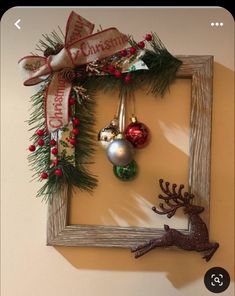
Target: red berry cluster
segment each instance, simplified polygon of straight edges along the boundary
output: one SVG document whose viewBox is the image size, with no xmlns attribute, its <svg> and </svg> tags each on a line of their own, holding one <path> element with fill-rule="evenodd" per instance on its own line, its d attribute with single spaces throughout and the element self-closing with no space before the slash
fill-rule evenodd
<svg viewBox="0 0 235 296">
<path fill-rule="evenodd" d="M 72 117 L 73 128 L 70 134 L 70 137 L 65 139 L 73 146 L 76 144 L 76 137 L 79 133 L 79 130 L 77 126 L 80 124 L 80 120 L 75 115 L 75 109 L 73 107 L 77 102 L 76 98 L 70 97 L 68 102 L 69 104 L 70 109 L 69 110 L 69 115 L 71 119 Z"/>
<path fill-rule="evenodd" d="M 125 57 L 129 57 L 136 54 L 138 50 L 143 49 L 145 46 L 145 41 L 149 41 L 148 42 L 152 41 L 152 34 L 146 34 L 145 39 L 139 42 L 138 42 L 136 47 L 133 46 L 129 48 L 125 49 L 124 49 L 119 52 L 120 56 Z M 118 79 L 119 79 L 122 77 L 122 73 L 120 69 L 115 67 L 115 65 L 111 64 L 107 65 L 106 64 L 103 68 L 103 71 L 109 73 L 113 75 Z M 124 77 L 124 82 L 128 84 L 129 83 L 132 81 L 132 78 L 130 73 L 127 73 Z"/>
<path fill-rule="evenodd" d="M 58 148 L 55 147 L 51 149 L 51 153 L 55 156 L 57 157 L 52 160 L 52 165 L 55 167 L 57 167 L 54 171 L 54 174 L 59 177 L 61 177 L 63 174 L 62 169 L 58 167 L 56 166 L 58 166 L 59 162 L 59 160 L 57 156 L 59 151 L 58 152 Z M 53 139 L 49 142 L 52 143 L 51 145 L 56 143 L 57 145 L 57 142 Z"/>
<path fill-rule="evenodd" d="M 77 126 L 81 123 L 80 122 L 79 118 L 74 116 L 72 119 L 73 127 L 70 133 L 70 137 L 65 139 L 73 146 L 76 145 L 76 136 L 78 136 L 79 132 L 79 130 Z"/>
<path fill-rule="evenodd" d="M 39 147 L 43 147 L 45 145 L 45 141 L 43 138 L 45 135 L 45 131 L 40 129 L 36 131 L 36 135 L 37 137 L 36 142 L 35 144 L 31 144 L 28 149 L 29 149 L 30 152 L 34 152 L 35 151 L 37 146 Z M 57 141 L 55 139 L 51 139 L 49 142 L 50 147 L 53 147 L 51 150 L 51 153 L 56 156 L 58 153 L 58 148 L 54 147 L 55 146 L 57 145 Z M 41 179 L 48 179 L 49 176 L 47 172 L 42 172 L 40 175 Z M 61 176 L 62 175 L 62 171 L 61 169 L 58 169 L 54 171 L 57 176 Z M 54 165 L 58 165 L 58 159 L 56 158 L 53 162 Z"/>
<path fill-rule="evenodd" d="M 74 146 L 76 143 L 76 139 L 75 137 L 79 134 L 79 130 L 77 127 L 80 123 L 80 122 L 79 118 L 74 116 L 72 119 L 73 124 L 73 128 L 71 132 L 71 135 L 67 140 L 70 144 Z M 54 172 L 55 175 L 59 177 L 61 177 L 63 173 L 61 168 L 56 168 Z M 51 151 L 51 152 L 54 156 L 58 155 L 58 148 L 54 147 Z M 58 158 L 55 158 L 52 162 L 53 166 L 58 166 L 59 162 Z M 57 143 L 53 138 L 50 142 L 51 145 L 55 145 Z M 72 97 L 69 102 L 70 102 L 74 103 L 72 105 L 76 103 L 76 100 L 72 101 Z M 70 103 L 69 103 L 70 105 L 72 104 Z"/>
<path fill-rule="evenodd" d="M 28 148 L 30 152 L 34 152 L 36 150 L 36 146 L 40 146 L 40 147 L 44 146 L 45 142 L 43 138 L 41 137 L 43 137 L 45 133 L 44 130 L 40 130 L 42 129 L 38 130 L 37 129 L 36 134 L 38 137 L 35 144 L 31 144 Z"/>
</svg>

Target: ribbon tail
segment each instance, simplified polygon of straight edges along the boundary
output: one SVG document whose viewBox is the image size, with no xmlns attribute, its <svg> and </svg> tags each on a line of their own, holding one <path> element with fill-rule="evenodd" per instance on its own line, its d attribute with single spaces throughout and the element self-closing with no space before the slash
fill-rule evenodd
<svg viewBox="0 0 235 296">
<path fill-rule="evenodd" d="M 66 45 L 67 46 L 72 43 L 86 36 L 91 34 L 94 28 L 94 24 L 91 23 L 87 20 L 78 14 L 77 14 L 73 11 L 72 11 L 68 19 L 66 27 L 65 43 Z"/>
<path fill-rule="evenodd" d="M 52 132 L 65 126 L 69 123 L 69 110 L 68 101 L 71 90 L 71 83 L 67 82 L 62 75 L 61 72 L 55 72 L 45 94 L 45 112 L 47 131 Z"/>
<path fill-rule="evenodd" d="M 26 86 L 28 86 L 35 85 L 43 81 L 48 78 L 48 77 L 51 72 L 50 66 L 49 66 L 46 58 L 45 57 L 35 56 L 27 56 L 23 58 L 18 62 L 23 78 L 25 87 Z"/>
</svg>

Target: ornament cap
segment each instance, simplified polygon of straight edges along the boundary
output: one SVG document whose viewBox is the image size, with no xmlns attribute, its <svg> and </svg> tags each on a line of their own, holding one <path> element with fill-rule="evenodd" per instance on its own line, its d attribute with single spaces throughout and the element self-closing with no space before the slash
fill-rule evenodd
<svg viewBox="0 0 235 296">
<path fill-rule="evenodd" d="M 112 119 L 110 123 L 111 126 L 117 127 L 118 125 L 118 118 L 116 117 Z"/>
<path fill-rule="evenodd" d="M 136 123 L 137 121 L 137 117 L 134 115 L 132 115 L 131 120 L 132 123 Z"/>
<path fill-rule="evenodd" d="M 123 134 L 124 133 L 120 133 L 114 138 L 117 139 L 124 139 L 125 138 Z"/>
</svg>

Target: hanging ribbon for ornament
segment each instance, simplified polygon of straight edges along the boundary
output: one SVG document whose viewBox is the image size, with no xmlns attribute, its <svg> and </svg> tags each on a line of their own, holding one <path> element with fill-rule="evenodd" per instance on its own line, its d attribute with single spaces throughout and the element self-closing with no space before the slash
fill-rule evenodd
<svg viewBox="0 0 235 296">
<path fill-rule="evenodd" d="M 126 140 L 123 134 L 125 127 L 125 98 L 123 95 L 120 100 L 119 117 L 119 127 L 120 133 L 116 137 L 109 145 L 106 151 L 107 152 L 107 156 L 110 161 L 113 165 L 113 172 L 117 178 L 123 181 L 129 181 L 134 179 L 137 173 L 137 163 L 133 160 L 134 154 L 134 149 L 131 143 Z"/>
<path fill-rule="evenodd" d="M 119 100 L 116 112 L 114 117 L 110 122 L 110 123 L 101 129 L 98 134 L 98 140 L 101 145 L 102 148 L 106 149 L 108 146 L 115 138 L 120 132 L 119 125 L 120 127 L 119 121 L 119 117 L 121 106 L 121 100 Z"/>
<path fill-rule="evenodd" d="M 118 52 L 127 46 L 128 42 L 128 37 L 120 32 L 115 28 L 111 28 L 92 34 L 94 27 L 94 25 L 79 15 L 72 11 L 67 21 L 64 46 L 57 54 L 46 57 L 38 56 L 27 56 L 21 59 L 19 63 L 24 79 L 24 85 L 29 86 L 37 84 L 47 79 L 52 73 L 52 77 L 47 88 L 45 95 L 46 123 L 48 132 L 51 132 L 68 124 L 69 120 L 69 116 L 68 101 L 70 92 L 72 86 L 70 82 L 66 81 L 61 70 L 68 68 L 72 68 L 105 58 Z"/>
<path fill-rule="evenodd" d="M 121 98 L 119 118 L 119 128 L 120 132 L 116 137 L 109 145 L 106 150 L 107 156 L 111 163 L 115 165 L 122 166 L 124 166 L 128 164 L 132 161 L 134 155 L 134 151 L 133 147 L 124 137 L 123 133 L 125 125 L 125 98 L 123 95 Z"/>
<path fill-rule="evenodd" d="M 108 157 L 110 157 L 113 164 L 113 170 L 114 174 L 119 180 L 124 181 L 129 181 L 133 180 L 136 176 L 138 171 L 138 167 L 136 162 L 133 158 L 135 152 L 132 145 L 126 140 L 123 133 L 125 128 L 126 109 L 125 108 L 125 97 L 122 97 L 120 101 L 121 102 L 120 106 L 119 115 L 119 125 L 120 133 L 112 143 L 113 144 L 108 152 Z"/>
<path fill-rule="evenodd" d="M 144 123 L 137 121 L 137 117 L 135 115 L 135 98 L 133 94 L 132 101 L 132 111 L 131 122 L 126 128 L 124 133 L 125 137 L 128 141 L 132 143 L 132 145 L 136 148 L 142 148 L 146 146 L 148 144 L 149 140 L 149 129 Z"/>
</svg>

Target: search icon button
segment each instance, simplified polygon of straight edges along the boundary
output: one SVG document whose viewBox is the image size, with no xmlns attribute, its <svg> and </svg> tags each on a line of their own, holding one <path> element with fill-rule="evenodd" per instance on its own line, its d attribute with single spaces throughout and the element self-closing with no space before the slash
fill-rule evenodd
<svg viewBox="0 0 235 296">
<path fill-rule="evenodd" d="M 206 287 L 210 292 L 219 293 L 223 292 L 224 291 L 229 287 L 230 281 L 230 277 L 228 272 L 224 269 L 220 267 L 213 267 L 207 271 L 204 277 L 204 283 Z"/>
</svg>

